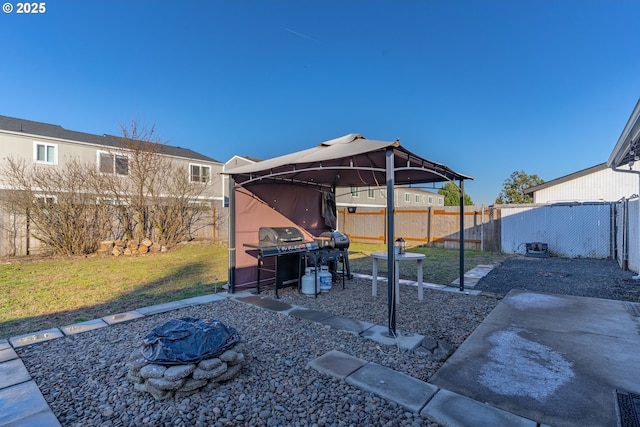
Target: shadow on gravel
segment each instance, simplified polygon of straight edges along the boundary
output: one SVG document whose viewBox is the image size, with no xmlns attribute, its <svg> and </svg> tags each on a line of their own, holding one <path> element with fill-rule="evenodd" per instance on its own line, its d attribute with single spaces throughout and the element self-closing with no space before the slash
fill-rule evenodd
<svg viewBox="0 0 640 427">
<path fill-rule="evenodd" d="M 537 292 L 611 299 L 625 301 L 640 302 L 640 280 L 631 279 L 636 274 L 630 271 L 623 271 L 615 260 L 578 258 L 576 259 L 552 257 L 548 258 L 538 258 L 518 256 L 506 260 L 500 265 L 479 281 L 474 289 L 494 293 L 504 297 L 511 289 L 519 289 Z"/>
</svg>

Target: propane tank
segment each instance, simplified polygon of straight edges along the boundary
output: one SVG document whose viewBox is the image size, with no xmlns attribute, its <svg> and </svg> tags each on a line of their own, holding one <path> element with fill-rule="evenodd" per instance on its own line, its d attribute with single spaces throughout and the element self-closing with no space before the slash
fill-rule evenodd
<svg viewBox="0 0 640 427">
<path fill-rule="evenodd" d="M 308 295 L 316 295 L 316 279 L 315 268 L 311 267 L 307 267 L 305 270 L 305 275 L 303 275 L 301 281 L 302 281 L 301 288 L 302 293 Z"/>
<path fill-rule="evenodd" d="M 329 267 L 325 265 L 320 267 L 320 272 L 318 275 L 320 283 L 320 292 L 327 292 L 331 289 L 332 285 L 332 275 L 329 271 Z"/>
</svg>

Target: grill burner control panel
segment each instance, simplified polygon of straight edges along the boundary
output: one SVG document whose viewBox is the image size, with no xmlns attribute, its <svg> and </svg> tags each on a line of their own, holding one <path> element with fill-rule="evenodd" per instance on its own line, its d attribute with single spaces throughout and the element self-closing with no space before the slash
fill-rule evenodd
<svg viewBox="0 0 640 427">
<path fill-rule="evenodd" d="M 288 253 L 293 253 L 297 252 L 310 251 L 319 249 L 317 242 L 301 242 L 303 243 L 289 244 L 285 243 L 279 245 L 266 247 L 264 246 L 260 248 L 263 256 L 270 256 Z"/>
</svg>

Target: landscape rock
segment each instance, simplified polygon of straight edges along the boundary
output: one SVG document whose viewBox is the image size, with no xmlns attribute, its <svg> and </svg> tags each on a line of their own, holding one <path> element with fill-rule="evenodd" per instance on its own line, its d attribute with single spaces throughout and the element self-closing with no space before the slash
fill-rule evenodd
<svg viewBox="0 0 640 427">
<path fill-rule="evenodd" d="M 218 358 L 204 359 L 197 364 L 191 363 L 176 365 L 163 365 L 146 361 L 139 348 L 131 352 L 126 364 L 128 381 L 133 384 L 133 389 L 137 392 L 150 394 L 156 400 L 161 401 L 171 398 L 182 399 L 199 392 L 206 392 L 214 390 L 222 383 L 230 380 L 239 375 L 246 360 L 245 355 L 232 349 L 226 351 L 220 356 L 229 361 L 228 363 Z M 238 343 L 239 348 L 243 348 L 242 343 Z"/>
</svg>

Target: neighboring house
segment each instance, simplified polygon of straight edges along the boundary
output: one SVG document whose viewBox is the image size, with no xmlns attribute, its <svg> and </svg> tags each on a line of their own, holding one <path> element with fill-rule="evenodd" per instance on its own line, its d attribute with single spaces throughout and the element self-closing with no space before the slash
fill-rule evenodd
<svg viewBox="0 0 640 427">
<path fill-rule="evenodd" d="M 127 142 L 124 138 L 110 135 L 96 135 L 68 130 L 58 125 L 49 124 L 4 116 L 0 116 L 0 162 L 6 162 L 9 157 L 26 159 L 27 164 L 36 164 L 54 168 L 62 167 L 72 159 L 95 164 L 97 169 L 102 173 L 114 174 L 125 178 L 129 173 L 129 159 L 127 151 Z M 221 192 L 221 173 L 223 166 L 221 162 L 189 149 L 161 144 L 159 154 L 171 159 L 177 166 L 182 166 L 189 174 L 189 180 L 207 186 L 201 197 L 202 202 L 210 205 L 212 209 L 221 208 L 223 203 L 223 196 Z M 0 255 L 5 255 L 4 247 L 4 235 L 0 234 Z M 215 238 L 216 231 L 209 227 L 208 238 L 213 233 Z M 0 233 L 4 226 L 2 222 L 4 217 L 0 216 Z M 0 190 L 12 190 L 5 187 Z"/>
<path fill-rule="evenodd" d="M 532 196 L 533 202 L 539 204 L 548 203 L 571 202 L 616 201 L 637 194 L 638 188 L 638 177 L 631 174 L 619 173 L 607 167 L 607 163 L 603 163 L 526 189 L 524 193 Z"/>
<path fill-rule="evenodd" d="M 354 187 L 348 188 L 336 188 L 336 205 L 339 207 L 347 207 L 386 208 L 387 199 L 386 196 L 386 187 Z M 399 186 L 394 189 L 395 195 L 395 208 L 427 208 L 431 206 L 444 206 L 444 196 L 436 193 L 419 188 L 407 187 L 401 187 Z"/>
<path fill-rule="evenodd" d="M 222 171 L 225 172 L 237 167 L 256 163 L 262 160 L 246 156 L 235 155 L 223 165 Z M 228 207 L 229 181 L 229 175 L 222 175 L 222 194 L 225 202 L 223 206 Z"/>
</svg>

